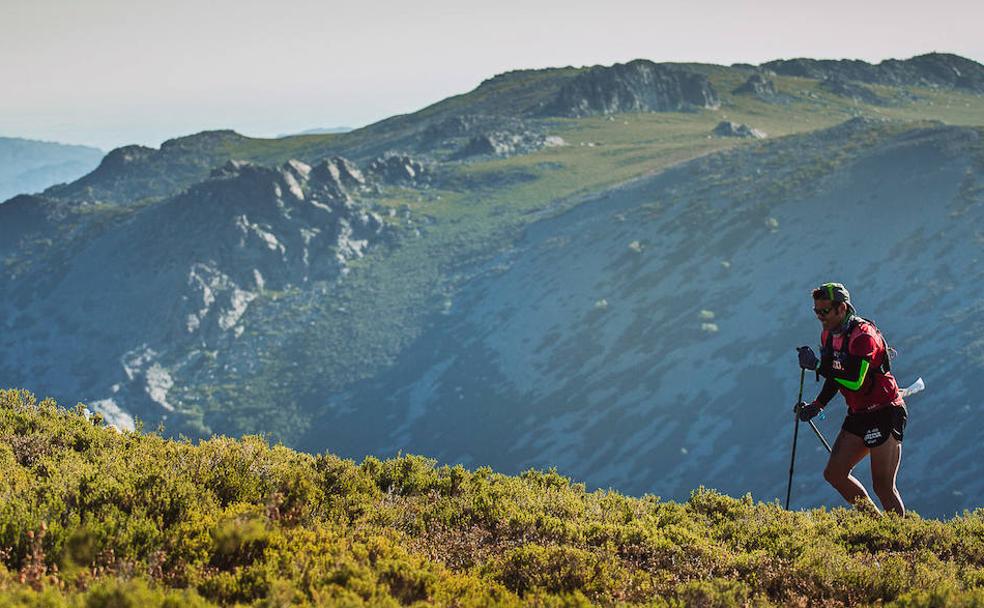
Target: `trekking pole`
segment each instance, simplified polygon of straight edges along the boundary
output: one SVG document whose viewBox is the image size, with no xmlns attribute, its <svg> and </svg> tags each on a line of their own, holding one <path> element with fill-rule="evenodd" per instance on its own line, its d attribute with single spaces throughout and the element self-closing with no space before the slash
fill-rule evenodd
<svg viewBox="0 0 984 608">
<path fill-rule="evenodd" d="M 812 429 L 829 453 L 832 453 L 832 449 L 831 447 L 821 432 L 812 420 L 808 422 Z"/>
<path fill-rule="evenodd" d="M 790 467 L 789 472 L 789 477 L 785 507 L 788 511 L 790 502 L 791 488 L 794 469 L 799 423 L 799 412 L 794 409 L 794 434 Z M 805 369 L 801 368 L 801 375 L 799 389 L 799 395 L 797 399 L 797 403 L 802 402 L 803 387 L 805 375 Z"/>
</svg>

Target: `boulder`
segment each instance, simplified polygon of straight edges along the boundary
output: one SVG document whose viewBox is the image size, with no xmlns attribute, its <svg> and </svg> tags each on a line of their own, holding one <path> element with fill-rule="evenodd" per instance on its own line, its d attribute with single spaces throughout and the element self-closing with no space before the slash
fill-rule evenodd
<svg viewBox="0 0 984 608">
<path fill-rule="evenodd" d="M 365 189 L 367 185 L 367 181 L 361 170 L 353 163 L 343 157 L 336 156 L 321 161 L 311 168 L 311 183 L 339 196 L 348 196 L 349 192 Z"/>
<path fill-rule="evenodd" d="M 824 79 L 819 86 L 824 90 L 839 96 L 849 98 L 859 102 L 874 105 L 887 105 L 889 102 L 864 85 L 846 80 L 836 76 Z"/>
<path fill-rule="evenodd" d="M 492 132 L 494 133 L 485 134 L 474 137 L 468 141 L 466 145 L 453 157 L 458 158 L 465 158 L 475 156 L 484 156 L 489 155 L 502 156 L 506 156 L 515 152 L 515 144 L 517 143 L 514 137 L 502 133 Z"/>
<path fill-rule="evenodd" d="M 721 121 L 712 132 L 715 135 L 721 137 L 729 137 L 752 138 L 761 139 L 768 136 L 765 132 L 753 128 L 746 124 L 736 123 L 729 121 Z"/>
<path fill-rule="evenodd" d="M 745 83 L 733 90 L 733 94 L 746 95 L 752 95 L 761 99 L 768 100 L 776 98 L 777 94 L 773 81 L 766 79 L 761 73 L 755 73 L 748 78 Z"/>
<path fill-rule="evenodd" d="M 461 159 L 479 156 L 493 156 L 504 157 L 532 152 L 547 147 L 555 147 L 567 144 L 560 136 L 547 136 L 529 131 L 517 133 L 494 131 L 487 133 L 483 133 L 472 138 L 457 152 L 453 155 L 451 159 Z"/>
<path fill-rule="evenodd" d="M 421 138 L 423 142 L 432 144 L 454 139 L 458 139 L 472 136 L 481 131 L 496 129 L 508 129 L 521 128 L 525 126 L 521 120 L 516 118 L 475 114 L 467 114 L 455 116 L 431 123 L 422 131 Z"/>
<path fill-rule="evenodd" d="M 407 155 L 399 155 L 393 154 L 374 159 L 367 168 L 367 173 L 377 180 L 387 184 L 410 185 L 424 182 L 428 180 L 428 173 L 423 164 Z"/>
</svg>

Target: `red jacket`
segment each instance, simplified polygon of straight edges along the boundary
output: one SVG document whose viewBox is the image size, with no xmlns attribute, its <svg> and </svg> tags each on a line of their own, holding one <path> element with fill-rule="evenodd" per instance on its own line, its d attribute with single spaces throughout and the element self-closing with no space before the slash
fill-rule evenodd
<svg viewBox="0 0 984 608">
<path fill-rule="evenodd" d="M 880 368 L 887 354 L 885 342 L 876 327 L 870 321 L 862 320 L 854 324 L 851 332 L 846 355 L 841 353 L 844 335 L 834 333 L 832 343 L 832 358 L 828 369 L 824 369 L 828 378 L 821 395 L 828 392 L 833 396 L 833 392 L 828 390 L 828 384 L 835 381 L 837 389 L 843 394 L 850 413 L 857 413 L 879 409 L 886 406 L 900 406 L 904 404 L 896 381 L 891 372 L 882 372 Z M 825 329 L 821 334 L 821 345 L 827 345 L 828 333 Z"/>
</svg>

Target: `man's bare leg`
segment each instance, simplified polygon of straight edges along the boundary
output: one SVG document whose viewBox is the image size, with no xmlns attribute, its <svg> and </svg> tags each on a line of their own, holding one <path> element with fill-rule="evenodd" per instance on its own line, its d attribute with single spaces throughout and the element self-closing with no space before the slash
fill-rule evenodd
<svg viewBox="0 0 984 608">
<path fill-rule="evenodd" d="M 824 477 L 851 505 L 870 508 L 878 514 L 878 509 L 871 500 L 864 487 L 851 473 L 853 467 L 868 454 L 868 449 L 861 438 L 841 429 L 832 448 L 832 452 L 824 472 Z"/>
<path fill-rule="evenodd" d="M 896 486 L 896 480 L 901 458 L 901 442 L 892 435 L 881 445 L 871 449 L 871 471 L 874 490 L 885 510 L 894 512 L 903 517 L 905 516 L 905 508 Z"/>
</svg>

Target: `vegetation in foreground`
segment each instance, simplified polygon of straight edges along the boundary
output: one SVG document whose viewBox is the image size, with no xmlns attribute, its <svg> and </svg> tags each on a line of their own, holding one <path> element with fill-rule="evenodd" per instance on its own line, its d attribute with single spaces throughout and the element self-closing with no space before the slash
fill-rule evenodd
<svg viewBox="0 0 984 608">
<path fill-rule="evenodd" d="M 164 439 L 158 433 L 117 432 L 79 406 L 68 411 L 23 391 L 0 390 L 0 606 L 414 605 L 632 605 L 665 606 L 813 605 L 984 606 L 984 509 L 944 521 L 872 517 L 849 509 L 786 512 L 777 504 L 754 503 L 750 496 L 737 499 L 699 488 L 686 503 L 665 502 L 651 495 L 633 499 L 611 491 L 589 491 L 554 472 L 530 471 L 516 477 L 444 466 L 416 455 L 356 464 L 328 454 L 313 456 L 270 444 L 260 437 L 215 438 L 196 444 Z"/>
</svg>

